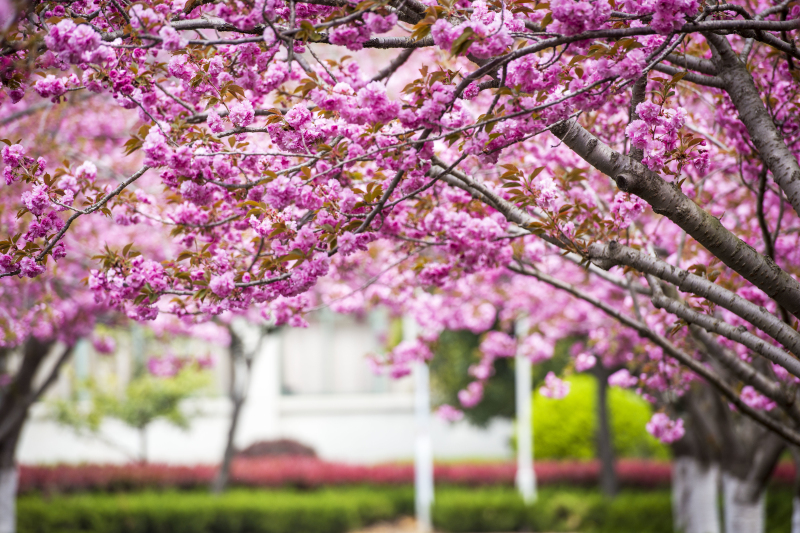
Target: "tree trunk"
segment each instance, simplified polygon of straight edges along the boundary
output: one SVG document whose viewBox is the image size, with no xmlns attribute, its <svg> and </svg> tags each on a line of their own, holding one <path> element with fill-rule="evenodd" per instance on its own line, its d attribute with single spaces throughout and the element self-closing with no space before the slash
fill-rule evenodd
<svg viewBox="0 0 800 533">
<path fill-rule="evenodd" d="M 16 423 L 15 427 L 4 439 L 0 440 L 0 533 L 16 533 L 16 499 L 18 474 L 15 459 L 16 449 L 24 421 L 23 419 Z"/>
<path fill-rule="evenodd" d="M 724 509 L 725 533 L 763 533 L 765 528 L 765 500 L 766 486 L 781 454 L 786 448 L 785 442 L 773 433 L 764 431 L 753 439 L 751 448 L 752 458 L 749 467 L 744 468 L 741 458 L 729 462 L 722 477 Z M 746 425 L 754 425 L 748 419 Z"/>
<path fill-rule="evenodd" d="M 673 460 L 672 498 L 674 529 L 682 533 L 721 533 L 718 501 L 719 466 L 715 464 L 704 464 L 696 458 L 689 456 L 679 456 Z"/>
<path fill-rule="evenodd" d="M 800 498 L 796 494 L 793 498 L 793 510 L 791 524 L 791 533 L 800 533 Z"/>
<path fill-rule="evenodd" d="M 609 418 L 608 401 L 608 379 L 609 371 L 598 363 L 596 375 L 598 383 L 597 410 L 598 419 L 597 434 L 596 433 L 598 455 L 601 463 L 601 470 L 600 483 L 603 494 L 609 497 L 614 497 L 619 489 L 615 469 L 615 456 L 613 446 L 613 436 Z"/>
<path fill-rule="evenodd" d="M 232 461 L 235 454 L 235 437 L 242 408 L 246 400 L 253 360 L 260 348 L 263 337 L 271 332 L 271 329 L 262 329 L 258 342 L 252 350 L 246 350 L 242 337 L 231 324 L 228 328 L 231 340 L 229 349 L 230 353 L 230 374 L 229 397 L 232 403 L 232 411 L 225 449 L 219 471 L 212 483 L 210 491 L 214 494 L 220 494 L 226 487 L 229 481 Z"/>
<path fill-rule="evenodd" d="M 235 452 L 235 436 L 241 410 L 244 403 L 244 398 L 234 400 L 234 402 L 227 439 L 226 446 L 220 468 L 212 484 L 211 491 L 214 494 L 219 494 L 223 492 L 229 482 L 231 465 Z"/>
<path fill-rule="evenodd" d="M 139 455 L 141 464 L 147 464 L 148 460 L 147 437 L 147 430 L 146 426 L 139 427 L 140 451 Z"/>
<path fill-rule="evenodd" d="M 789 450 L 792 456 L 794 462 L 795 474 L 793 489 L 793 508 L 791 524 L 791 533 L 800 533 L 800 448 L 790 445 Z"/>
<path fill-rule="evenodd" d="M 17 470 L 15 462 L 16 449 L 23 426 L 31 406 L 56 379 L 61 367 L 71 354 L 71 346 L 67 348 L 61 355 L 40 388 L 35 388 L 34 381 L 52 345 L 32 338 L 23 345 L 22 363 L 12 382 L 0 398 L 0 533 L 16 533 L 16 508 Z"/>
<path fill-rule="evenodd" d="M 750 481 L 739 479 L 725 472 L 722 477 L 724 510 L 725 533 L 763 533 L 765 528 L 765 491 L 752 486 Z M 755 498 L 751 496 L 757 494 Z"/>
<path fill-rule="evenodd" d="M 16 512 L 15 505 L 17 486 L 17 470 L 15 466 L 0 469 L 0 533 L 15 533 Z"/>
</svg>

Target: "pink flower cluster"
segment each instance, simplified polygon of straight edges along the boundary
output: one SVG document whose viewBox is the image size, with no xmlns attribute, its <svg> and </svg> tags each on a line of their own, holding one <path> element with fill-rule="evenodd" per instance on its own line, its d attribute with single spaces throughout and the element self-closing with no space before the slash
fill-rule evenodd
<svg viewBox="0 0 800 533">
<path fill-rule="evenodd" d="M 650 101 L 646 101 L 637 105 L 636 110 L 640 118 L 630 123 L 626 128 L 626 134 L 630 139 L 633 146 L 644 150 L 645 154 L 643 162 L 649 169 L 658 171 L 670 160 L 670 156 L 678 149 L 680 143 L 679 132 L 684 126 L 687 116 L 686 110 L 682 108 L 674 109 L 666 109 Z M 702 150 L 692 152 L 691 162 L 699 172 L 704 172 L 708 165 L 708 156 L 706 151 Z M 705 141 L 701 141 L 699 147 L 705 146 Z"/>
<path fill-rule="evenodd" d="M 607 0 L 595 0 L 594 2 L 569 0 L 552 0 L 550 5 L 555 22 L 548 27 L 548 31 L 552 31 L 568 35 L 572 35 L 600 28 L 608 21 L 612 9 Z"/>
<path fill-rule="evenodd" d="M 469 20 L 453 27 L 445 18 L 438 19 L 431 27 L 431 35 L 436 45 L 446 51 L 450 51 L 454 42 L 468 30 L 471 32 L 469 36 L 471 42 L 467 52 L 479 58 L 485 58 L 497 56 L 505 51 L 514 41 L 509 31 L 520 31 L 524 28 L 523 21 L 515 18 L 512 13 L 506 11 L 503 18 L 499 13 L 489 10 L 486 3 L 482 0 L 478 0 L 472 3 L 473 11 Z"/>
<path fill-rule="evenodd" d="M 667 415 L 663 413 L 655 413 L 646 425 L 646 429 L 651 435 L 665 444 L 669 444 L 681 439 L 685 433 L 684 425 L 682 419 L 673 420 Z"/>
<path fill-rule="evenodd" d="M 750 407 L 755 409 L 768 411 L 773 409 L 777 406 L 775 402 L 757 392 L 752 386 L 746 385 L 748 386 L 743 387 L 740 396 L 741 401 Z"/>
<path fill-rule="evenodd" d="M 627 12 L 639 15 L 652 14 L 651 26 L 662 34 L 667 34 L 679 28 L 685 23 L 687 19 L 697 14 L 700 4 L 697 0 L 625 0 L 623 4 Z"/>
<path fill-rule="evenodd" d="M 631 375 L 627 369 L 621 369 L 608 377 L 608 385 L 615 386 L 623 388 L 628 388 L 636 386 L 639 382 L 637 378 Z"/>
<path fill-rule="evenodd" d="M 547 398 L 559 400 L 562 399 L 568 395 L 570 388 L 570 383 L 564 381 L 559 378 L 551 371 L 546 375 L 544 386 L 540 387 L 539 391 L 542 396 Z"/>
<path fill-rule="evenodd" d="M 168 353 L 160 357 L 150 357 L 147 361 L 147 368 L 149 373 L 154 376 L 167 378 L 176 376 L 184 367 L 195 365 L 200 369 L 211 368 L 214 364 L 213 358 L 209 355 L 201 357 L 181 357 Z"/>
<path fill-rule="evenodd" d="M 459 421 L 463 419 L 464 415 L 463 411 L 460 410 L 450 405 L 444 404 L 437 409 L 436 413 L 439 418 L 445 421 L 450 422 L 455 422 Z"/>
<path fill-rule="evenodd" d="M 111 48 L 101 44 L 101 36 L 87 24 L 75 24 L 72 20 L 67 18 L 52 26 L 44 39 L 49 51 L 55 53 L 58 59 L 66 63 L 78 64 L 85 63 L 106 63 L 113 60 L 114 54 Z"/>
<path fill-rule="evenodd" d="M 216 474 L 217 465 L 182 466 L 151 463 L 145 464 L 136 463 L 124 465 L 85 464 L 79 465 L 36 466 L 22 465 L 19 470 L 19 493 L 24 494 L 33 492 L 60 493 L 88 491 L 110 492 L 128 490 L 159 489 L 193 489 L 207 487 Z M 237 458 L 233 461 L 231 482 L 235 486 L 260 487 L 317 487 L 351 485 L 408 485 L 413 483 L 413 466 L 409 464 L 380 464 L 371 466 L 326 462 L 315 458 L 286 456 L 277 458 Z M 434 465 L 434 476 L 437 483 L 467 486 L 513 486 L 515 481 L 516 463 L 464 464 L 448 463 Z M 538 483 L 546 485 L 596 486 L 601 467 L 599 461 L 537 461 L 534 466 Z M 671 466 L 668 462 L 622 459 L 615 463 L 621 486 L 647 488 L 670 486 Z M 792 464 L 779 464 L 773 477 L 785 485 L 791 485 L 793 477 Z"/>
</svg>

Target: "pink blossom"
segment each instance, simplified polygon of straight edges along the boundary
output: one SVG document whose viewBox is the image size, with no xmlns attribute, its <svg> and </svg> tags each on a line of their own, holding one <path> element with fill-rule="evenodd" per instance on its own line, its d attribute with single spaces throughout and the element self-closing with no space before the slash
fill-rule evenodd
<svg viewBox="0 0 800 533">
<path fill-rule="evenodd" d="M 638 384 L 639 380 L 635 377 L 633 377 L 627 369 L 622 369 L 612 374 L 608 378 L 608 384 L 611 386 L 616 386 L 624 388 L 629 388 L 634 386 Z"/>
<path fill-rule="evenodd" d="M 52 101 L 57 102 L 61 96 L 65 94 L 67 90 L 63 79 L 50 74 L 46 78 L 38 80 L 33 87 L 39 96 L 46 98 L 51 98 Z"/>
<path fill-rule="evenodd" d="M 646 425 L 646 430 L 654 437 L 665 444 L 669 444 L 681 439 L 685 433 L 683 419 L 672 420 L 665 413 L 655 413 Z"/>
<path fill-rule="evenodd" d="M 437 409 L 437 416 L 442 420 L 449 422 L 455 422 L 459 421 L 463 419 L 464 415 L 463 411 L 460 410 L 448 404 L 444 404 Z"/>
<path fill-rule="evenodd" d="M 297 129 L 311 121 L 311 113 L 304 105 L 297 105 L 287 112 L 284 118 L 288 124 Z"/>
<path fill-rule="evenodd" d="M 521 354 L 528 358 L 533 364 L 536 364 L 551 358 L 553 354 L 553 344 L 538 333 L 534 333 L 525 338 L 520 349 Z"/>
<path fill-rule="evenodd" d="M 480 345 L 480 351 L 487 356 L 492 358 L 513 357 L 516 352 L 516 340 L 505 333 L 498 331 L 492 331 L 487 333 Z"/>
<path fill-rule="evenodd" d="M 25 149 L 21 144 L 14 144 L 10 146 L 4 146 L 2 153 L 3 162 L 7 165 L 14 167 L 19 166 L 24 161 Z"/>
<path fill-rule="evenodd" d="M 479 92 L 479 88 L 477 84 L 473 82 L 466 87 L 462 93 L 462 97 L 467 100 L 471 100 L 477 96 Z"/>
<path fill-rule="evenodd" d="M 241 101 L 237 101 L 230 105 L 230 113 L 228 117 L 232 124 L 236 127 L 245 127 L 251 124 L 254 120 L 254 110 L 252 104 L 249 100 L 243 100 Z"/>
<path fill-rule="evenodd" d="M 159 35 L 162 39 L 162 46 L 165 50 L 172 51 L 180 50 L 188 45 L 188 41 L 181 36 L 175 29 L 168 25 L 164 25 L 159 31 Z"/>
<path fill-rule="evenodd" d="M 172 354 L 168 354 L 161 357 L 149 357 L 147 363 L 147 367 L 150 374 L 157 377 L 173 377 L 179 372 L 182 366 L 182 361 Z"/>
<path fill-rule="evenodd" d="M 227 298 L 235 289 L 234 277 L 233 272 L 229 271 L 221 275 L 212 277 L 209 286 L 214 294 L 221 298 Z"/>
<path fill-rule="evenodd" d="M 744 387 L 743 386 L 740 397 L 743 403 L 754 409 L 769 411 L 776 407 L 776 403 L 773 401 L 757 392 L 752 386 L 748 385 Z"/>
<path fill-rule="evenodd" d="M 643 68 L 646 66 L 646 57 L 644 53 L 641 49 L 636 49 L 627 53 L 612 69 L 612 73 L 626 79 L 637 79 L 641 76 Z"/>
<path fill-rule="evenodd" d="M 96 336 L 92 337 L 92 344 L 94 348 L 98 353 L 103 354 L 110 354 L 114 352 L 116 348 L 116 343 L 112 336 L 104 335 L 102 336 Z"/>
<path fill-rule="evenodd" d="M 570 383 L 561 380 L 551 371 L 545 376 L 545 385 L 538 390 L 543 397 L 560 400 L 568 395 L 570 388 Z"/>
<path fill-rule="evenodd" d="M 17 271 L 19 269 L 19 265 L 15 262 L 12 256 L 8 254 L 4 254 L 0 253 L 0 273 L 5 274 Z"/>
<path fill-rule="evenodd" d="M 45 271 L 45 267 L 36 263 L 35 259 L 28 257 L 24 257 L 20 262 L 20 277 L 25 277 L 32 278 L 36 277 Z"/>
<path fill-rule="evenodd" d="M 464 389 L 458 392 L 458 399 L 462 406 L 466 408 L 471 408 L 477 405 L 481 400 L 483 396 L 483 381 L 474 381 L 469 384 L 466 389 Z"/>
<path fill-rule="evenodd" d="M 633 145 L 638 148 L 642 148 L 646 147 L 650 136 L 650 130 L 646 123 L 642 120 L 635 120 L 626 126 L 626 135 L 630 138 Z"/>
<path fill-rule="evenodd" d="M 388 32 L 394 27 L 398 20 L 397 15 L 393 13 L 384 17 L 375 13 L 367 12 L 362 17 L 365 24 L 370 30 L 372 33 L 376 33 L 378 34 Z"/>
<path fill-rule="evenodd" d="M 363 49 L 363 43 L 369 40 L 371 32 L 369 27 L 365 25 L 341 25 L 334 28 L 329 35 L 329 40 L 331 44 L 343 46 L 352 51 L 357 51 Z"/>
<path fill-rule="evenodd" d="M 579 354 L 578 354 L 575 360 L 575 369 L 579 372 L 583 372 L 592 368 L 596 365 L 596 357 L 593 355 L 584 352 Z"/>
<path fill-rule="evenodd" d="M 48 190 L 48 185 L 35 185 L 32 190 L 23 192 L 22 197 L 22 201 L 26 208 L 33 214 L 38 216 L 43 214 L 45 208 L 49 205 Z"/>
</svg>

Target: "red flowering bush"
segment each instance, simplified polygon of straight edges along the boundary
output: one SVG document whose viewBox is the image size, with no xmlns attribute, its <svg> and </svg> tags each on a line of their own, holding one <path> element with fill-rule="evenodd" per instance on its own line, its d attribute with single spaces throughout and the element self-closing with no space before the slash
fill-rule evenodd
<svg viewBox="0 0 800 533">
<path fill-rule="evenodd" d="M 184 489 L 203 488 L 211 482 L 216 470 L 214 465 L 180 466 L 159 464 L 20 466 L 19 493 L 40 492 L 120 491 L 173 488 Z M 313 488 L 342 485 L 404 485 L 413 483 L 413 464 L 382 464 L 370 466 L 328 462 L 306 457 L 285 457 L 278 459 L 235 459 L 232 469 L 232 483 L 237 486 L 258 487 L 288 487 Z M 435 467 L 435 479 L 438 484 L 468 486 L 513 485 L 516 465 L 512 463 L 486 463 L 482 464 L 440 464 Z M 539 484 L 550 485 L 592 486 L 598 482 L 600 467 L 598 462 L 548 462 L 538 462 L 535 467 Z M 629 487 L 652 488 L 668 485 L 671 478 L 671 467 L 670 463 L 639 460 L 620 460 L 616 467 L 622 484 Z M 781 464 L 775 472 L 774 480 L 782 484 L 791 484 L 795 471 L 790 464 Z"/>
<path fill-rule="evenodd" d="M 38 491 L 46 492 L 117 491 L 172 488 L 185 489 L 202 488 L 210 483 L 217 469 L 213 465 L 179 466 L 156 464 L 86 465 L 20 466 L 19 493 Z M 232 484 L 237 486 L 258 487 L 288 487 L 313 488 L 342 485 L 403 485 L 413 483 L 413 464 L 355 465 L 329 462 L 307 457 L 285 457 L 278 459 L 235 459 L 232 469 Z M 435 466 L 435 479 L 438 484 L 468 486 L 513 485 L 516 466 L 512 463 L 486 463 L 482 464 L 440 464 Z M 545 461 L 535 464 L 538 484 L 546 485 L 592 486 L 598 483 L 600 465 L 598 461 L 578 462 Z M 620 460 L 616 466 L 622 486 L 652 488 L 669 485 L 671 478 L 671 467 L 670 463 L 642 460 Z M 794 477 L 794 467 L 790 464 L 780 464 L 774 473 L 773 480 L 781 484 L 792 484 Z"/>
</svg>

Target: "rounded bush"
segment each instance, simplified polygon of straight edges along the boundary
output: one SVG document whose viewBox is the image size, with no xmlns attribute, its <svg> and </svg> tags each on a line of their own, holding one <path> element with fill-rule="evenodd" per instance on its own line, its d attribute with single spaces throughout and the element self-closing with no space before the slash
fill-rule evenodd
<svg viewBox="0 0 800 533">
<path fill-rule="evenodd" d="M 564 399 L 556 400 L 544 397 L 537 392 L 533 396 L 533 416 L 534 454 L 537 459 L 590 459 L 597 456 L 596 436 L 597 420 L 597 381 L 593 376 L 580 374 L 565 379 L 570 383 L 570 392 Z M 633 392 L 611 386 L 608 391 L 609 412 L 615 451 L 618 457 L 644 457 L 669 458 L 669 450 L 646 432 L 645 425 L 650 418 L 652 411 L 650 405 Z"/>
</svg>

